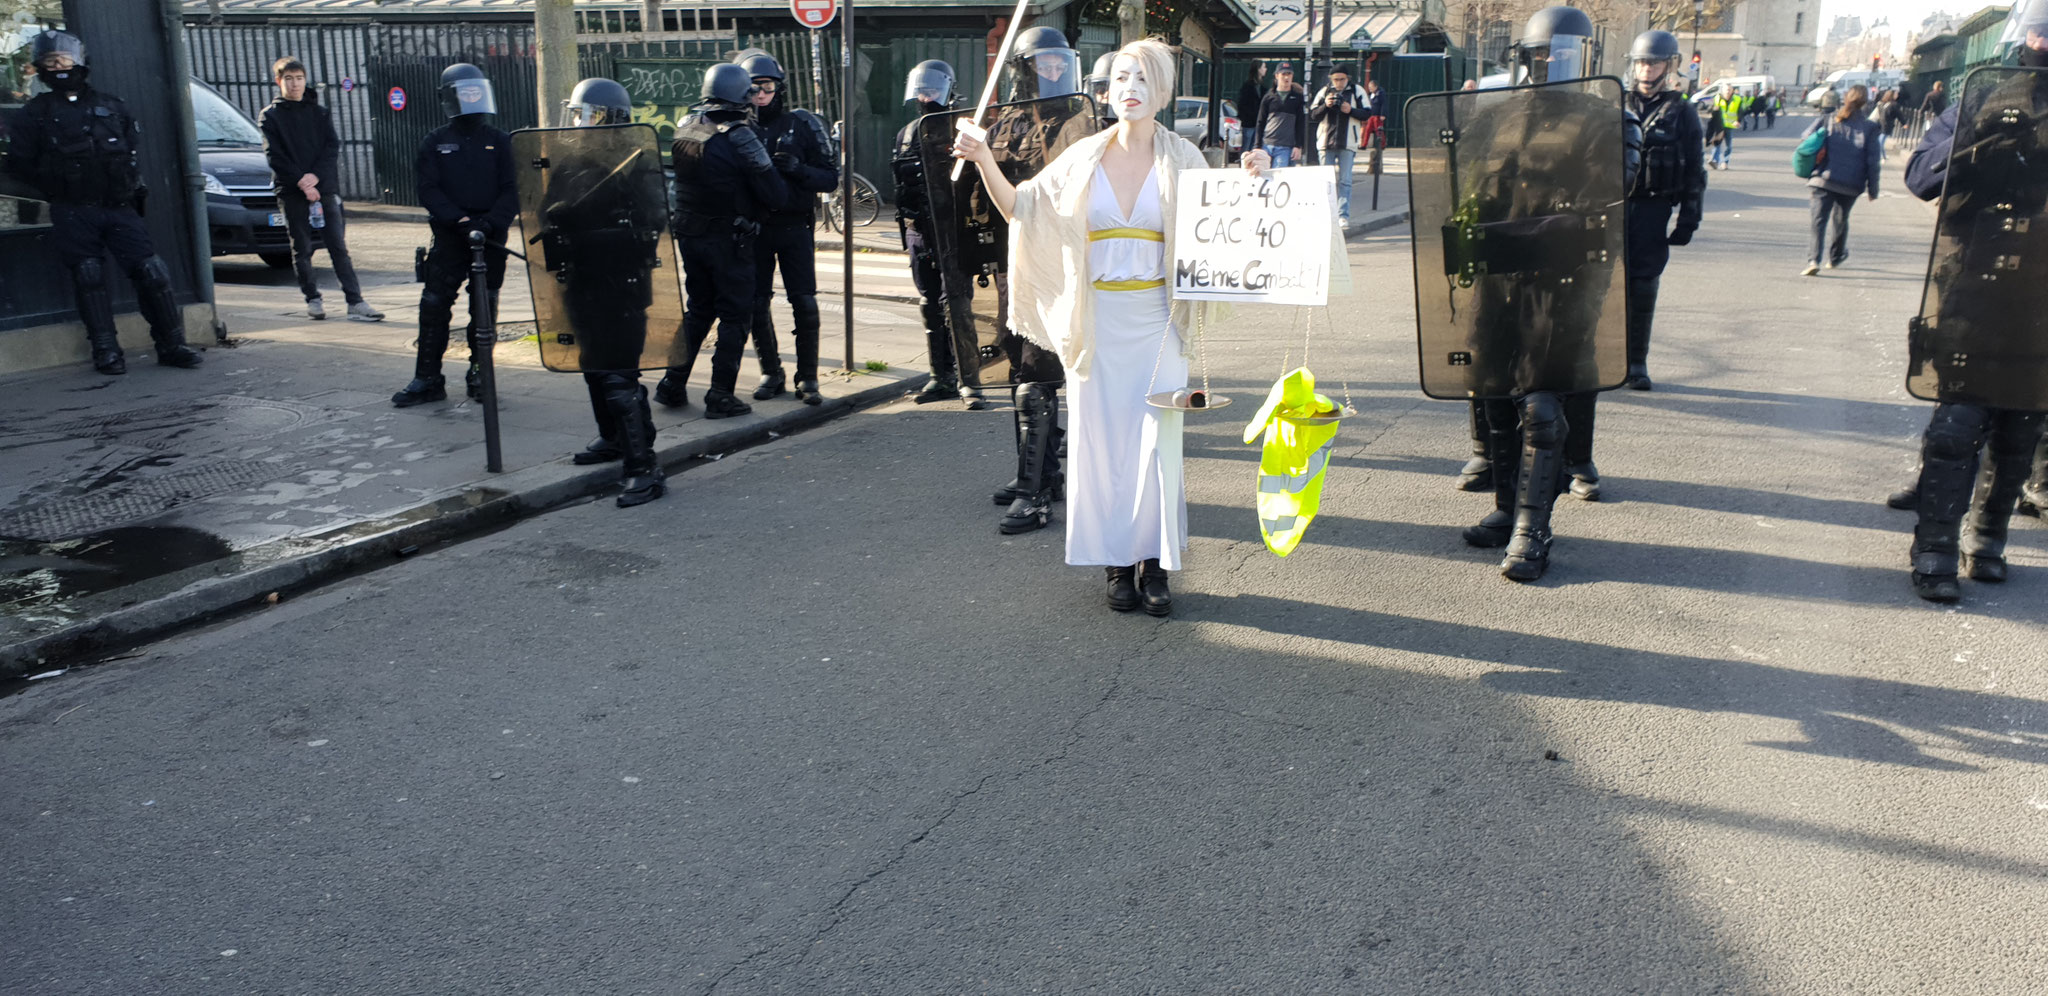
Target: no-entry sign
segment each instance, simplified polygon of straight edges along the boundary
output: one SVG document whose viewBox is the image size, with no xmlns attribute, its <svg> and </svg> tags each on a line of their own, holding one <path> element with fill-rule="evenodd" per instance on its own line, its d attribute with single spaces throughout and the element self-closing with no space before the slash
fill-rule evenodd
<svg viewBox="0 0 2048 996">
<path fill-rule="evenodd" d="M 391 87 L 387 95 L 387 101 L 392 111 L 402 111 L 407 103 L 407 95 L 402 87 Z"/>
<path fill-rule="evenodd" d="M 838 0 L 790 0 L 790 9 L 792 14 L 801 25 L 810 29 L 820 29 L 826 27 L 835 19 L 838 9 Z"/>
</svg>

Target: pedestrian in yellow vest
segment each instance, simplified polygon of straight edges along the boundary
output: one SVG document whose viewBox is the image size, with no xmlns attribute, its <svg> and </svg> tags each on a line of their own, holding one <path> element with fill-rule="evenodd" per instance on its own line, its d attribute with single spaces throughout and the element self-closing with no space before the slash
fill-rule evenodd
<svg viewBox="0 0 2048 996">
<path fill-rule="evenodd" d="M 1743 99 L 1732 86 L 1724 86 L 1720 95 L 1712 105 L 1715 122 L 1719 125 L 1719 142 L 1714 147 L 1710 162 L 1711 167 L 1718 169 L 1726 168 L 1731 163 L 1733 134 L 1739 127 Z"/>
</svg>

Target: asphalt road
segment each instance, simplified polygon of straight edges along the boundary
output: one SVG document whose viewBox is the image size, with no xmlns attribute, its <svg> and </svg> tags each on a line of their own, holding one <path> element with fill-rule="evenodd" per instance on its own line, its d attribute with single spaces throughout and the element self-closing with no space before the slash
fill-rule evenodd
<svg viewBox="0 0 2048 996">
<path fill-rule="evenodd" d="M 1931 216 L 1898 191 L 1856 208 L 1847 268 L 1801 279 L 1807 196 L 1785 167 L 1794 135 L 1784 123 L 1772 137 L 1739 136 L 1736 170 L 1714 173 L 1707 224 L 1667 277 L 1650 393 L 1609 395 L 1600 413 L 1607 502 L 1561 504 L 1554 569 L 1540 584 L 1515 586 L 1456 535 L 1488 502 L 1449 487 L 1464 450 L 1464 410 L 1416 392 L 1407 239 L 1401 229 L 1352 247 L 1360 296 L 1334 308 L 1309 363 L 1362 410 L 1342 431 L 1320 518 L 1285 562 L 1263 551 L 1251 509 L 1256 451 L 1236 439 L 1266 383 L 1302 351 L 1288 311 L 1247 309 L 1210 344 L 1214 378 L 1241 406 L 1188 422 L 1191 561 L 1170 621 L 1106 611 L 1098 571 L 1063 566 L 1059 531 L 1000 538 L 987 491 L 1008 476 L 1009 415 L 891 406 L 690 470 L 662 503 L 633 511 L 581 505 L 403 563 L 0 699 L 0 830 L 14 857 L 0 877 L 0 987 L 11 993 L 2021 993 L 2048 990 L 2048 532 L 2023 519 L 2003 589 L 1968 584 L 1959 608 L 1919 603 L 1906 582 L 1907 517 L 1880 502 L 1908 474 L 1927 409 L 1899 387 Z"/>
</svg>

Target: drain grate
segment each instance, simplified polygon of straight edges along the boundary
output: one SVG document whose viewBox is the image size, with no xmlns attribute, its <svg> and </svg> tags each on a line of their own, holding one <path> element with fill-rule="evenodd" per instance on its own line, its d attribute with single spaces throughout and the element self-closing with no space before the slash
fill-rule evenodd
<svg viewBox="0 0 2048 996">
<path fill-rule="evenodd" d="M 158 514 L 182 504 L 289 476 L 301 469 L 292 465 L 257 461 L 217 459 L 156 476 L 129 479 L 83 495 L 45 500 L 33 506 L 0 514 L 0 537 L 49 542 L 85 535 Z"/>
</svg>

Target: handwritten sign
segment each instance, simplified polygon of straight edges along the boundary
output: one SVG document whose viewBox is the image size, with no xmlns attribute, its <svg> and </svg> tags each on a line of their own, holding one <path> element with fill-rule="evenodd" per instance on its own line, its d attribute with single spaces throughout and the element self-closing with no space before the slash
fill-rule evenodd
<svg viewBox="0 0 2048 996">
<path fill-rule="evenodd" d="M 1307 305 L 1325 305 L 1330 294 L 1333 265 L 1332 238 L 1336 197 L 1334 167 L 1277 168 L 1255 178 L 1238 169 L 1185 170 L 1179 174 L 1172 293 L 1176 299 Z"/>
</svg>

